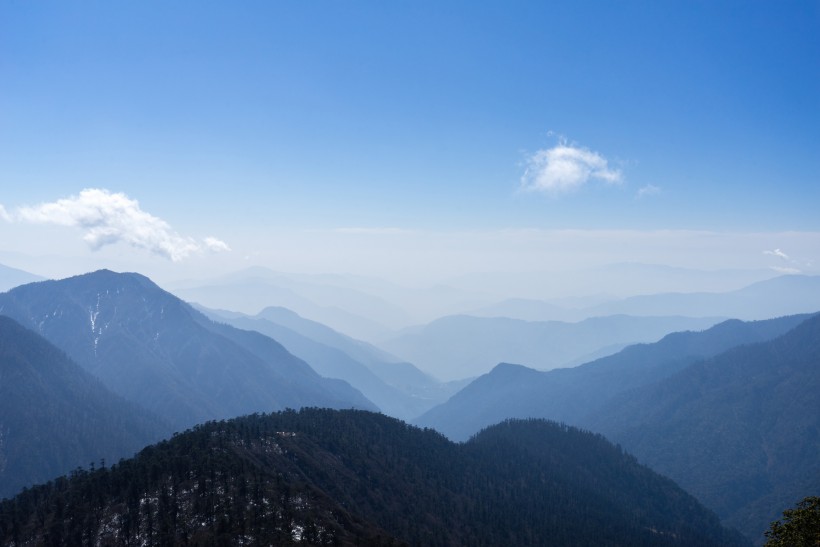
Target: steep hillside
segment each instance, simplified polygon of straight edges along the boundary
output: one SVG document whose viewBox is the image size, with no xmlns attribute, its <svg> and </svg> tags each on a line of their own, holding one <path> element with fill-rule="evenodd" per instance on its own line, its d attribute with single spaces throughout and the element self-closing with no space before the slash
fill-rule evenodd
<svg viewBox="0 0 820 547">
<path fill-rule="evenodd" d="M 159 419 L 107 390 L 103 385 L 46 340 L 7 317 L 0 316 L 0 498 L 9 497 L 24 487 L 45 481 L 79 467 L 103 460 L 110 462 L 132 455 L 144 446 L 170 434 L 170 428 Z"/>
<path fill-rule="evenodd" d="M 182 301 L 158 287 L 147 278 L 137 274 L 101 271 L 57 281 L 46 281 L 22 286 L 0 295 L 0 313 L 12 317 L 68 353 L 75 361 L 97 377 L 114 392 L 151 410 L 178 427 L 186 427 L 205 420 L 307 405 L 312 406 L 376 408 L 361 394 L 342 382 L 324 379 L 273 340 L 214 323 Z"/>
<path fill-rule="evenodd" d="M 600 409 L 583 423 L 620 443 L 653 468 L 671 477 L 719 514 L 727 522 L 756 539 L 791 501 L 816 493 L 820 485 L 820 316 L 814 316 L 787 333 L 771 341 L 735 348 L 711 359 L 696 363 L 667 379 L 624 394 Z"/>
<path fill-rule="evenodd" d="M 631 346 L 618 353 L 578 367 L 541 372 L 517 365 L 499 365 L 488 374 L 477 379 L 445 403 L 432 409 L 414 421 L 420 426 L 433 427 L 454 439 L 464 440 L 482 428 L 508 418 L 546 418 L 573 424 L 580 424 L 584 417 L 623 392 L 668 377 L 697 360 L 716 355 L 738 345 L 768 340 L 785 333 L 809 317 L 801 315 L 756 322 L 726 321 L 701 332 L 684 332 L 669 334 L 657 343 Z"/>
<path fill-rule="evenodd" d="M 0 504 L 0 545 L 16 545 L 29 541 L 65 545 L 88 543 L 125 544 L 153 543 L 158 544 L 284 544 L 298 541 L 315 545 L 547 545 L 744 545 L 739 536 L 720 527 L 718 519 L 668 479 L 658 476 L 598 436 L 546 422 L 510 422 L 489 429 L 465 445 L 454 444 L 432 431 L 416 429 L 396 420 L 366 412 L 309 409 L 209 423 L 142 451 L 137 457 L 107 469 L 76 473 Z"/>
</svg>

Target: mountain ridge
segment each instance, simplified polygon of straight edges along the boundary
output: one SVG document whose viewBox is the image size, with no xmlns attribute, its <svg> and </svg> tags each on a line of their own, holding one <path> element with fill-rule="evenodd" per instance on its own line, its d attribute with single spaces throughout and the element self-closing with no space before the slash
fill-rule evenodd
<svg viewBox="0 0 820 547">
<path fill-rule="evenodd" d="M 19 287 L 0 295 L 0 313 L 11 316 L 64 350 L 79 364 L 102 380 L 105 385 L 122 396 L 152 410 L 181 428 L 210 419 L 305 405 L 374 408 L 358 391 L 337 381 L 325 380 L 272 339 L 264 340 L 212 322 L 187 304 L 163 290 L 142 274 L 99 271 L 56 281 L 44 281 Z"/>
<path fill-rule="evenodd" d="M 310 544 L 367 545 L 543 545 L 545 541 L 576 545 L 746 545 L 737 533 L 722 528 L 717 518 L 669 480 L 659 476 L 599 436 L 545 421 L 509 422 L 487 429 L 468 444 L 454 444 L 432 430 L 422 430 L 371 412 L 304 409 L 203 424 L 140 452 L 136 457 L 106 469 L 80 472 L 38 487 L 0 505 L 0 545 L 58 538 L 94 538 L 95 542 L 218 543 Z"/>
</svg>

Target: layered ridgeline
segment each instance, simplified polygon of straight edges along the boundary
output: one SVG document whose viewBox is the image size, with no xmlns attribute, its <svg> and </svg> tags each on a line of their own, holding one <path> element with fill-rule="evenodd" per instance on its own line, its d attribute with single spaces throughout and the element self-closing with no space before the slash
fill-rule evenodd
<svg viewBox="0 0 820 547">
<path fill-rule="evenodd" d="M 154 412 L 179 429 L 211 419 L 232 417 L 248 413 L 306 406 L 376 409 L 374 405 L 345 382 L 322 378 L 303 361 L 293 356 L 275 341 L 258 333 L 244 331 L 213 322 L 176 297 L 162 290 L 146 277 L 132 273 L 101 271 L 57 281 L 45 281 L 21 286 L 0 295 L 0 314 L 9 316 L 48 339 L 114 392 Z"/>
<path fill-rule="evenodd" d="M 792 316 L 772 320 L 753 322 L 728 321 L 701 333 L 676 333 L 655 344 L 631 347 L 616 355 L 573 369 L 540 372 L 513 365 L 502 365 L 417 421 L 420 425 L 431 425 L 455 438 L 464 439 L 487 423 L 514 416 L 549 417 L 604 433 L 658 472 L 668 475 L 729 523 L 756 541 L 785 506 L 820 489 L 820 375 L 820 316 Z"/>
<path fill-rule="evenodd" d="M 482 428 L 508 418 L 544 418 L 574 424 L 584 423 L 585 417 L 621 393 L 665 378 L 702 359 L 717 355 L 735 346 L 769 340 L 785 333 L 809 317 L 801 315 L 756 322 L 726 321 L 700 332 L 681 332 L 668 335 L 658 342 L 631 346 L 613 355 L 573 368 L 565 368 L 544 372 L 517 365 L 503 364 L 477 379 L 443 404 L 432 409 L 414 421 L 417 425 L 434 428 L 455 440 L 465 440 Z"/>
<path fill-rule="evenodd" d="M 820 276 L 787 275 L 761 280 L 759 272 L 748 271 L 744 275 L 751 284 L 742 288 L 719 292 L 673 292 L 668 292 L 669 287 L 656 286 L 651 292 L 619 299 L 612 299 L 602 296 L 598 298 L 575 298 L 546 301 L 522 298 L 511 298 L 473 310 L 469 314 L 483 317 L 506 317 L 532 321 L 576 321 L 586 318 L 623 314 L 633 316 L 664 316 L 673 315 L 694 317 L 719 316 L 750 320 L 757 320 L 786 315 L 812 312 L 820 309 Z M 677 277 L 677 285 L 697 286 L 699 276 L 702 283 L 709 286 L 731 286 L 741 279 L 733 277 L 740 272 L 732 272 L 732 281 L 702 278 L 722 274 L 718 272 L 708 272 L 652 266 L 652 271 L 646 271 L 647 265 L 624 265 L 620 272 L 611 270 L 593 272 L 599 278 L 605 276 L 611 281 L 614 277 L 622 277 L 624 286 L 632 284 L 636 278 L 658 282 L 663 285 Z M 597 286 L 596 280 L 592 277 L 586 286 Z M 767 278 L 770 274 L 762 273 Z"/>
<path fill-rule="evenodd" d="M 59 545 L 96 544 L 285 544 L 298 541 L 314 545 L 547 545 L 743 545 L 745 540 L 721 527 L 717 518 L 671 481 L 650 471 L 601 437 L 544 421 L 507 422 L 488 429 L 466 444 L 454 444 L 433 431 L 416 429 L 399 421 L 369 412 L 308 409 L 208 423 L 142 451 L 138 456 L 109 468 L 74 473 L 0 504 L 0 535 L 2 546 L 29 542 Z"/>
<path fill-rule="evenodd" d="M 0 499 L 11 496 L 26 486 L 45 481 L 79 467 L 104 460 L 110 462 L 132 455 L 145 446 L 170 434 L 170 428 L 157 417 L 115 395 L 58 349 L 37 334 L 24 328 L 10 318 L 0 316 Z"/>
<path fill-rule="evenodd" d="M 291 353 L 309 363 L 313 369 L 325 377 L 342 379 L 358 390 L 377 406 L 385 414 L 405 420 L 409 420 L 445 401 L 463 386 L 463 382 L 440 383 L 411 364 L 404 362 L 369 344 L 349 337 L 319 323 L 303 318 L 291 310 L 279 307 L 267 307 L 254 317 L 234 312 L 218 311 L 200 307 L 201 311 L 216 321 L 224 322 L 238 328 L 257 331 L 278 341 Z"/>
<path fill-rule="evenodd" d="M 676 331 L 708 328 L 720 320 L 715 318 L 610 316 L 589 318 L 576 323 L 553 321 L 525 321 L 500 317 L 492 318 L 462 316 L 444 317 L 424 326 L 404 330 L 399 336 L 381 343 L 380 347 L 413 363 L 424 371 L 442 380 L 451 380 L 475 377 L 488 372 L 500 362 L 517 363 L 541 370 L 576 364 L 616 352 L 628 344 L 657 341 L 665 335 Z"/>
<path fill-rule="evenodd" d="M 688 367 L 667 379 L 624 394 L 601 408 L 582 423 L 604 433 L 658 471 L 669 476 L 719 514 L 724 521 L 758 541 L 762 541 L 764 531 L 793 501 L 820 492 L 820 355 L 820 318 L 820 314 L 807 320 L 789 332 L 771 341 L 739 347 Z"/>
</svg>

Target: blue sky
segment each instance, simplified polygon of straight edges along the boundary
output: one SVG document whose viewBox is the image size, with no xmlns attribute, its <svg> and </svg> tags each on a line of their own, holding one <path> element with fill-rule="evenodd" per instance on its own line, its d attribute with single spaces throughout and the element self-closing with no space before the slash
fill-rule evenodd
<svg viewBox="0 0 820 547">
<path fill-rule="evenodd" d="M 72 269 L 124 262 L 171 277 L 208 265 L 227 270 L 255 263 L 290 271 L 363 271 L 393 252 L 397 270 L 451 262 L 441 275 L 491 267 L 504 259 L 532 269 L 616 261 L 643 261 L 704 268 L 780 268 L 813 273 L 820 256 L 820 8 L 819 2 L 33 2 L 10 1 L 0 4 L 0 188 L 4 263 L 56 271 L 55 257 L 72 257 Z M 89 237 L 92 221 L 50 217 L 35 207 L 77 197 L 90 187 L 138 201 L 138 211 L 157 221 L 165 245 L 188 244 L 197 251 L 175 257 L 134 235 L 141 227 L 105 224 Z M 727 248 L 698 248 L 704 232 Z M 582 259 L 571 251 L 591 239 L 603 247 L 585 243 Z M 52 257 L 38 262 L 24 259 L 32 255 Z M 231 251 L 204 242 L 222 241 Z"/>
</svg>

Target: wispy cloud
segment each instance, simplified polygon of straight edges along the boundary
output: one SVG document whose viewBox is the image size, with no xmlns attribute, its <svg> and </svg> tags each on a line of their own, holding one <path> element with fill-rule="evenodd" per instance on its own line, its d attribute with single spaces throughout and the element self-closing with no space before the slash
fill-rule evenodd
<svg viewBox="0 0 820 547">
<path fill-rule="evenodd" d="M 539 150 L 527 158 L 526 169 L 521 179 L 521 188 L 528 191 L 538 191 L 553 194 L 560 194 L 570 192 L 579 188 L 592 179 L 600 180 L 608 184 L 620 184 L 623 180 L 621 170 L 610 168 L 607 159 L 598 153 L 574 144 L 568 144 L 564 138 L 557 145 L 551 148 Z"/>
<path fill-rule="evenodd" d="M 661 193 L 661 188 L 651 184 L 648 184 L 638 190 L 636 194 L 636 198 L 639 199 L 648 196 L 656 195 Z"/>
<path fill-rule="evenodd" d="M 212 252 L 222 252 L 231 250 L 229 246 L 223 241 L 219 239 L 212 237 L 207 237 L 202 241 L 207 249 Z"/>
<path fill-rule="evenodd" d="M 764 254 L 777 257 L 787 261 L 790 260 L 789 256 L 778 248 L 777 249 L 771 250 L 767 250 L 763 251 L 763 255 Z"/>
<path fill-rule="evenodd" d="M 180 261 L 194 253 L 205 251 L 229 251 L 228 244 L 218 239 L 209 237 L 200 242 L 190 237 L 185 237 L 172 230 L 167 222 L 142 210 L 137 200 L 132 199 L 123 193 L 113 193 L 105 189 L 88 188 L 83 190 L 77 195 L 51 202 L 28 207 L 19 207 L 13 215 L 1 211 L 9 221 L 76 227 L 84 232 L 83 239 L 95 251 L 106 245 L 124 243 L 136 248 L 140 248 L 173 261 Z"/>
<path fill-rule="evenodd" d="M 775 257 L 779 259 L 781 264 L 785 264 L 787 265 L 771 266 L 769 268 L 783 274 L 799 274 L 803 273 L 802 267 L 811 267 L 811 263 L 804 263 L 793 258 L 779 248 L 775 248 L 774 250 L 767 250 L 763 251 L 764 255 Z"/>
<path fill-rule="evenodd" d="M 11 216 L 10 216 L 5 208 L 1 203 L 0 205 L 0 220 L 6 221 L 7 222 L 11 222 L 12 220 Z"/>
</svg>

